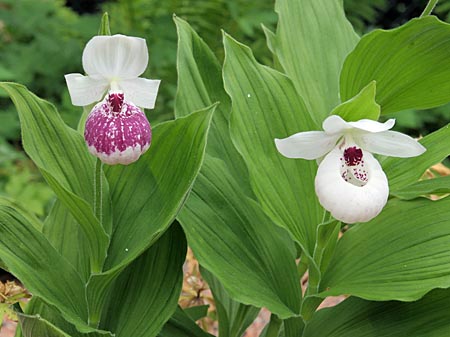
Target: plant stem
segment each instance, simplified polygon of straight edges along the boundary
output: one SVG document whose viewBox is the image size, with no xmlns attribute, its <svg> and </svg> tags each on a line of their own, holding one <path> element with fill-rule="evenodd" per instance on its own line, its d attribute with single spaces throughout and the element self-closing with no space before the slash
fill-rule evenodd
<svg viewBox="0 0 450 337">
<path fill-rule="evenodd" d="M 94 182 L 94 213 L 97 218 L 102 225 L 102 222 L 102 188 L 102 170 L 103 164 L 98 157 L 95 165 Z"/>
<path fill-rule="evenodd" d="M 271 314 L 270 322 L 265 334 L 265 337 L 278 337 L 279 332 L 282 322 L 283 321 L 274 314 Z"/>
<path fill-rule="evenodd" d="M 420 17 L 422 18 L 423 17 L 431 14 L 432 11 L 438 2 L 440 0 L 429 0 L 427 5 L 422 13 Z"/>
</svg>

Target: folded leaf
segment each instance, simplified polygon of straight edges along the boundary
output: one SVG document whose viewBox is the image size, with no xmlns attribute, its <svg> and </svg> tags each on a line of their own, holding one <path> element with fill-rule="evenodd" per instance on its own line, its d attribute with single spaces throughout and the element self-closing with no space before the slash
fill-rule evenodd
<svg viewBox="0 0 450 337">
<path fill-rule="evenodd" d="M 214 337 L 200 328 L 179 306 L 173 315 L 165 325 L 161 331 L 158 335 L 158 337 Z"/>
<path fill-rule="evenodd" d="M 381 214 L 370 222 L 356 225 L 346 232 L 338 242 L 335 253 L 321 284 L 322 296 L 348 294 L 372 300 L 393 300 L 412 301 L 420 298 L 431 289 L 450 287 L 450 256 L 447 251 L 450 244 L 450 197 L 437 201 L 431 201 L 427 199 L 417 199 L 413 201 L 390 200 Z"/>
<path fill-rule="evenodd" d="M 450 290 L 434 290 L 418 301 L 411 303 L 404 303 L 395 301 L 383 302 L 372 302 L 352 297 L 335 307 L 319 310 L 307 326 L 302 337 L 313 337 L 317 336 L 326 337 L 401 337 L 405 336 L 416 337 L 435 337 L 448 336 L 450 332 Z"/>
<path fill-rule="evenodd" d="M 225 87 L 232 99 L 232 113 L 230 126 L 233 142 L 243 156 L 249 170 L 252 187 L 263 209 L 276 224 L 287 229 L 307 254 L 311 257 L 315 245 L 316 227 L 322 221 L 323 211 L 314 193 L 314 179 L 318 165 L 313 161 L 287 159 L 278 152 L 275 146 L 275 138 L 284 138 L 295 133 L 308 130 L 314 125 L 301 99 L 296 93 L 291 81 L 280 73 L 257 63 L 248 47 L 238 43 L 226 34 L 224 40 L 225 49 L 224 76 Z"/>
<path fill-rule="evenodd" d="M 339 104 L 339 76 L 345 57 L 354 47 L 359 39 L 345 16 L 341 0 L 276 0 L 275 9 L 278 14 L 279 18 L 276 34 L 276 43 L 271 43 L 275 50 L 277 56 L 286 73 L 293 82 L 298 93 L 304 100 L 309 112 L 316 122 L 314 129 L 318 129 L 321 123 L 333 108 Z M 349 99 L 357 94 L 359 90 L 345 100 Z M 363 85 L 368 85 L 368 81 Z"/>
<path fill-rule="evenodd" d="M 174 224 L 159 240 L 120 274 L 108 296 L 109 303 L 105 308 L 101 327 L 106 330 L 111 331 L 118 337 L 134 336 L 147 337 L 156 336 L 166 322 L 172 315 L 176 308 L 181 289 L 183 274 L 182 268 L 186 253 L 186 243 L 183 231 L 178 224 Z"/>
</svg>

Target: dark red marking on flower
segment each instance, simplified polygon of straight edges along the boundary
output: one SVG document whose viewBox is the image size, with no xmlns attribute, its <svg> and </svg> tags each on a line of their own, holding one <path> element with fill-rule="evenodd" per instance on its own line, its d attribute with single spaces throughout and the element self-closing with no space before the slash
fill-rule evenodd
<svg viewBox="0 0 450 337">
<path fill-rule="evenodd" d="M 107 98 L 108 102 L 112 109 L 112 111 L 116 113 L 120 113 L 121 112 L 124 100 L 124 94 L 122 93 L 109 93 Z"/>
<path fill-rule="evenodd" d="M 345 149 L 344 151 L 344 155 L 345 161 L 347 166 L 355 166 L 361 163 L 363 155 L 363 153 L 361 149 L 354 146 L 355 147 L 350 147 Z"/>
</svg>

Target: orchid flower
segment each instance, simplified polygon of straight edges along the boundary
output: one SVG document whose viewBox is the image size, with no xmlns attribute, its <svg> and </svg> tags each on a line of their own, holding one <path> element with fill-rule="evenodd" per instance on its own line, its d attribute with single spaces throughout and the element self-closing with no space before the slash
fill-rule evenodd
<svg viewBox="0 0 450 337">
<path fill-rule="evenodd" d="M 65 76 L 72 102 L 75 106 L 85 106 L 95 102 L 102 101 L 94 106 L 86 121 L 84 137 L 90 152 L 108 164 L 129 164 L 135 161 L 149 148 L 151 140 L 151 127 L 144 113 L 139 107 L 153 109 L 160 81 L 141 78 L 137 77 L 145 71 L 148 61 L 148 53 L 145 39 L 120 35 L 113 36 L 96 36 L 88 42 L 83 52 L 82 63 L 87 76 L 79 74 L 69 74 Z"/>
<path fill-rule="evenodd" d="M 325 119 L 322 126 L 324 131 L 315 131 L 301 132 L 284 139 L 275 139 L 276 147 L 281 154 L 288 158 L 319 159 L 325 156 L 319 165 L 315 180 L 315 190 L 321 205 L 336 219 L 346 223 L 367 222 L 378 215 L 386 204 L 389 193 L 388 181 L 382 167 L 372 153 L 403 158 L 418 156 L 427 150 L 422 145 L 412 138 L 399 132 L 387 131 L 395 125 L 395 119 L 390 119 L 384 123 L 366 119 L 355 122 L 347 122 L 337 115 L 333 115 Z"/>
</svg>

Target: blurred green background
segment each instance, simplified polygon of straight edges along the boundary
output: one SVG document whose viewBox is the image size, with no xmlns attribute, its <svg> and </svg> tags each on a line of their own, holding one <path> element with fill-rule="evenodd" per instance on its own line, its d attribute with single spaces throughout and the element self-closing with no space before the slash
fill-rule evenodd
<svg viewBox="0 0 450 337">
<path fill-rule="evenodd" d="M 74 72 L 82 72 L 81 57 L 84 45 L 98 31 L 101 15 L 105 10 L 109 13 L 112 32 L 142 37 L 147 40 L 150 56 L 149 66 L 143 77 L 162 80 L 155 110 L 147 111 L 150 122 L 154 123 L 172 118 L 176 83 L 176 49 L 177 39 L 172 17 L 174 13 L 190 22 L 214 51 L 219 58 L 223 58 L 221 43 L 221 28 L 252 48 L 260 62 L 271 65 L 272 57 L 266 46 L 264 35 L 261 28 L 261 23 L 274 31 L 277 18 L 273 10 L 274 0 L 119 0 L 112 1 L 11 0 L 0 0 L 0 80 L 22 83 L 39 96 L 48 100 L 56 105 L 66 123 L 75 128 L 82 110 L 71 105 L 63 74 Z M 42 217 L 54 196 L 21 148 L 18 116 L 11 102 L 0 91 L 0 193 L 15 199 Z M 426 4 L 426 0 L 397 1 L 393 0 L 344 0 L 345 12 L 359 34 L 363 34 L 375 28 L 390 28 L 398 26 L 410 19 L 419 16 Z M 445 125 L 450 119 L 450 104 L 430 111 L 405 111 L 388 117 L 397 117 L 397 129 L 415 136 L 424 135 Z M 435 12 L 442 20 L 449 21 L 450 0 L 441 0 Z"/>
</svg>

